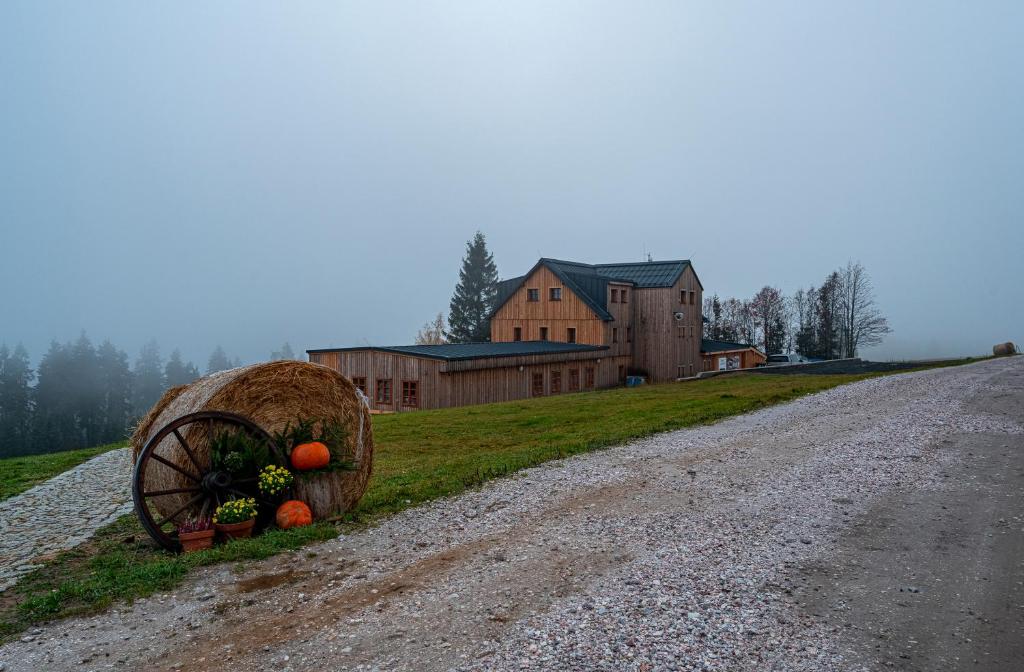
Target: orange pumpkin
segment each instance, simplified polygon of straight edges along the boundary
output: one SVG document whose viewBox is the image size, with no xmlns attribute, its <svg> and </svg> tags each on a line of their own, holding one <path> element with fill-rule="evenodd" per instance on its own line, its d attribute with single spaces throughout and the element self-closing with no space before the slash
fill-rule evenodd
<svg viewBox="0 0 1024 672">
<path fill-rule="evenodd" d="M 291 454 L 291 464 L 294 469 L 301 471 L 316 469 L 326 467 L 330 461 L 330 454 L 329 450 L 325 444 L 321 442 L 311 442 L 298 445 L 293 450 Z"/>
<path fill-rule="evenodd" d="M 276 523 L 279 528 L 283 529 L 287 529 L 309 525 L 312 523 L 312 513 L 308 505 L 301 501 L 297 500 L 289 500 L 280 505 L 276 512 Z"/>
</svg>

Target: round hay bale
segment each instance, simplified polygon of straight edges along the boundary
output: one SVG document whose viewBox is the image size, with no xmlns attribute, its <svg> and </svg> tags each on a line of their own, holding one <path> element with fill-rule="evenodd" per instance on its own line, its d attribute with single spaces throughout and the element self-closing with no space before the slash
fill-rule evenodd
<svg viewBox="0 0 1024 672">
<path fill-rule="evenodd" d="M 163 427 L 181 416 L 198 411 L 225 411 L 244 416 L 273 435 L 299 419 L 324 420 L 347 427 L 348 458 L 355 462 L 355 470 L 298 474 L 293 487 L 295 498 L 307 503 L 318 520 L 350 510 L 364 494 L 371 473 L 374 445 L 369 407 L 351 381 L 333 369 L 316 364 L 294 361 L 278 361 L 223 371 L 200 379 L 186 386 L 169 390 L 142 420 L 131 439 L 135 459 L 150 439 Z M 209 437 L 204 426 L 189 425 L 186 438 L 201 461 L 209 460 Z M 163 465 L 150 463 L 156 483 L 167 489 L 185 487 L 187 483 L 181 474 Z M 162 441 L 158 453 L 181 467 L 191 464 L 187 455 L 172 435 Z M 166 497 L 159 500 L 160 513 L 165 514 L 186 503 L 182 499 Z"/>
<path fill-rule="evenodd" d="M 993 356 L 1006 356 L 1016 354 L 1016 348 L 1013 342 L 1006 342 L 993 346 Z"/>
</svg>

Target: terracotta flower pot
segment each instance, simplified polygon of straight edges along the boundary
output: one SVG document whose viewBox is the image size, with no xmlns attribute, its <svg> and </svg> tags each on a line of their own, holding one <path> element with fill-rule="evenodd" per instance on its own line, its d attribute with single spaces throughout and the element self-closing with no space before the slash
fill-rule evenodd
<svg viewBox="0 0 1024 672">
<path fill-rule="evenodd" d="M 250 520 L 238 523 L 226 524 L 215 524 L 215 529 L 225 540 L 247 538 L 251 536 L 253 528 L 255 524 L 255 518 Z"/>
<path fill-rule="evenodd" d="M 196 532 L 186 533 L 179 533 L 179 539 L 185 552 L 190 552 L 212 548 L 216 531 L 217 530 L 211 529 Z"/>
</svg>

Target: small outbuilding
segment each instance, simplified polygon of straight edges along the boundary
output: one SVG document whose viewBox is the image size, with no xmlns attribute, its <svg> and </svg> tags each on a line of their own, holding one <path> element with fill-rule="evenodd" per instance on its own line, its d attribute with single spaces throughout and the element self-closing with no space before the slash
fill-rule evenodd
<svg viewBox="0 0 1024 672">
<path fill-rule="evenodd" d="M 752 368 L 762 365 L 766 362 L 766 355 L 753 345 L 733 342 L 702 339 L 701 351 L 703 362 L 703 371 L 714 371 Z"/>
</svg>

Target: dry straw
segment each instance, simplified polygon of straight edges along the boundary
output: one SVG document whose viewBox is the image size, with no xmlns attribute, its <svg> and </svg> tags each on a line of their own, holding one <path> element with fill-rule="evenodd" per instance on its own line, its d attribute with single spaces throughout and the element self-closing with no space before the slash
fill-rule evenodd
<svg viewBox="0 0 1024 672">
<path fill-rule="evenodd" d="M 355 386 L 337 371 L 317 364 L 292 361 L 279 361 L 223 371 L 200 379 L 189 385 L 170 389 L 141 421 L 131 439 L 135 457 L 160 429 L 177 418 L 198 411 L 225 411 L 244 416 L 273 435 L 300 418 L 324 420 L 341 423 L 348 428 L 349 455 L 356 463 L 356 470 L 312 474 L 296 480 L 294 487 L 295 497 L 309 504 L 316 519 L 327 518 L 351 509 L 364 494 L 371 472 L 373 453 L 373 441 L 370 412 Z M 151 459 L 148 465 L 147 487 L 170 489 L 190 486 L 181 474 Z M 209 460 L 208 437 L 204 426 L 190 424 L 186 438 L 202 464 Z M 157 453 L 184 468 L 190 468 L 190 459 L 172 436 L 162 440 Z M 177 497 L 163 497 L 154 501 L 163 515 L 186 503 Z"/>
</svg>

